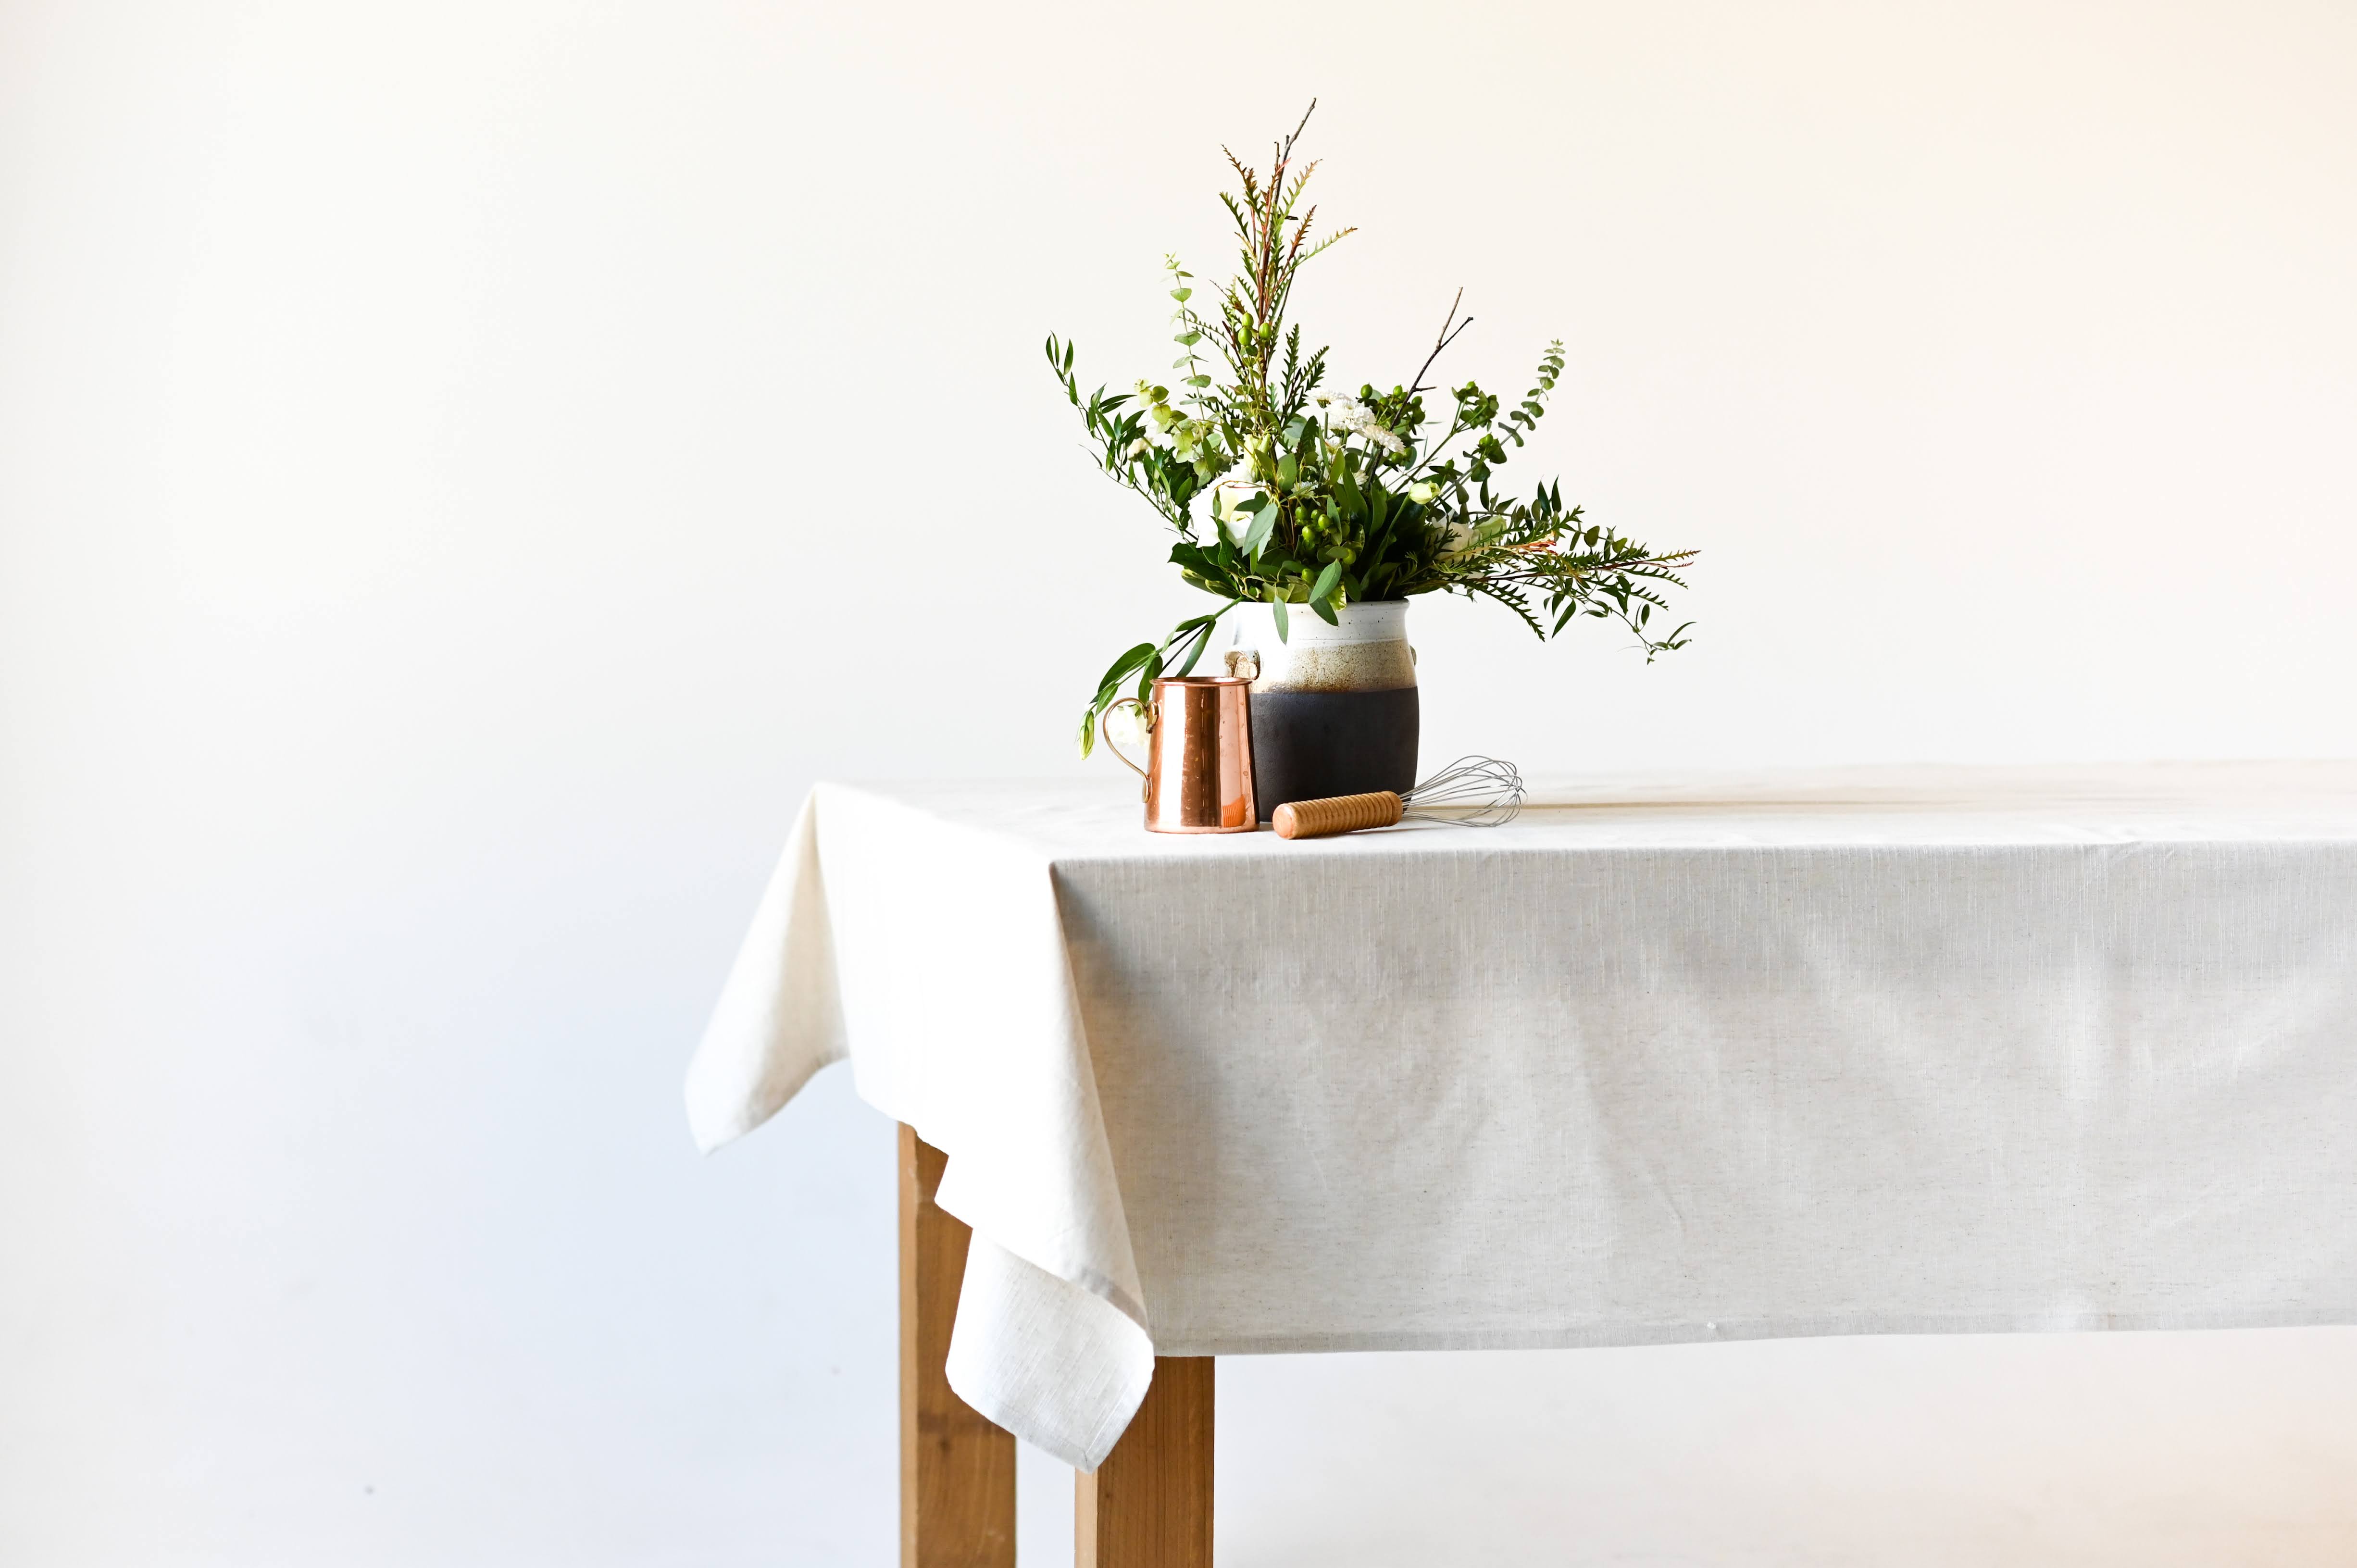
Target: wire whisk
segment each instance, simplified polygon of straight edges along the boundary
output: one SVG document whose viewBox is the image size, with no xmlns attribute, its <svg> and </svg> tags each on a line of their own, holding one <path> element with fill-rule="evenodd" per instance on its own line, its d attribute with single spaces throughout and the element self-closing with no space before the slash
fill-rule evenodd
<svg viewBox="0 0 2357 1568">
<path fill-rule="evenodd" d="M 1469 755 L 1404 792 L 1385 791 L 1286 803 L 1275 809 L 1272 822 L 1277 835 L 1288 839 L 1318 837 L 1394 825 L 1406 818 L 1464 827 L 1495 827 L 1511 822 L 1519 814 L 1526 788 L 1512 762 Z"/>
</svg>

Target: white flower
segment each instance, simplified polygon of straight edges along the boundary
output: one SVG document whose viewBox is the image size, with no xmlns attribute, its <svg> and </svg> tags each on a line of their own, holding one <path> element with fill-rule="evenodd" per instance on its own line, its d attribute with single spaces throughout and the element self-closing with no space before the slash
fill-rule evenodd
<svg viewBox="0 0 2357 1568">
<path fill-rule="evenodd" d="M 1147 731 L 1135 704 L 1125 703 L 1109 711 L 1104 717 L 1104 728 L 1107 739 L 1118 746 L 1142 747 L 1147 740 Z"/>
<path fill-rule="evenodd" d="M 1411 499 L 1420 504 L 1428 504 L 1435 497 L 1437 492 L 1436 487 L 1428 481 L 1419 481 L 1409 486 L 1406 493 Z"/>
<path fill-rule="evenodd" d="M 1371 444 L 1394 456 L 1405 454 L 1407 445 L 1397 435 L 1379 423 L 1373 412 L 1357 399 L 1335 396 L 1328 403 L 1327 422 L 1330 429 L 1357 435 Z"/>
</svg>

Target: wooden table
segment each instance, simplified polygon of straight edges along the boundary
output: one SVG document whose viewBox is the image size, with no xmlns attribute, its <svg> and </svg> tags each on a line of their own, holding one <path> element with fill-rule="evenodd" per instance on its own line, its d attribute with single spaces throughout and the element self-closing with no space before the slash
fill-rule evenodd
<svg viewBox="0 0 2357 1568">
<path fill-rule="evenodd" d="M 1015 1558 L 1015 1437 L 1080 1466 L 1077 1560 L 1085 1568 L 1203 1568 L 1211 1562 L 1214 1354 L 1665 1343 L 1831 1334 L 2257 1326 L 2351 1321 L 2357 1273 L 2357 764 L 2061 770 L 1957 770 L 1568 785 L 1493 835 L 1418 831 L 1294 846 L 1263 834 L 1172 841 L 1138 831 L 1134 797 L 1092 786 L 822 786 L 806 803 L 688 1075 L 690 1123 L 707 1150 L 759 1126 L 829 1062 L 854 1060 L 861 1095 L 900 1128 L 904 1563 L 927 1568 L 1003 1568 Z M 1369 920 L 1293 918 L 1308 885 L 1329 909 L 1369 911 Z"/>
</svg>

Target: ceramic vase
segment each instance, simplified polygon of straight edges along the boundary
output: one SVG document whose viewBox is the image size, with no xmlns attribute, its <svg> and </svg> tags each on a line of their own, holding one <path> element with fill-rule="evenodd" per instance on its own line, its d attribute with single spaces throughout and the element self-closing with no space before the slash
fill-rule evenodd
<svg viewBox="0 0 2357 1568">
<path fill-rule="evenodd" d="M 1286 606 L 1286 636 L 1278 638 L 1270 605 L 1242 605 L 1229 614 L 1231 649 L 1258 661 L 1250 690 L 1253 770 L 1258 815 L 1265 822 L 1286 802 L 1380 790 L 1405 791 L 1415 782 L 1419 719 L 1415 658 L 1406 632 L 1407 601 L 1359 602 L 1343 607 L 1330 626 L 1306 606 Z"/>
</svg>

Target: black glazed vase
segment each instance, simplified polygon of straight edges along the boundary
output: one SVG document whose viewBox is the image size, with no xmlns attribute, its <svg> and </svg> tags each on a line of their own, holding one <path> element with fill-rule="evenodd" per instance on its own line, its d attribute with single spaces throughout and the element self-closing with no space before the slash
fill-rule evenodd
<svg viewBox="0 0 2357 1568">
<path fill-rule="evenodd" d="M 1236 609 L 1235 648 L 1256 656 L 1258 668 L 1250 691 L 1253 771 L 1258 815 L 1264 822 L 1285 802 L 1382 790 L 1406 791 L 1416 780 L 1419 714 L 1414 654 L 1405 636 L 1406 600 L 1351 603 L 1338 611 L 1338 624 L 1330 627 L 1306 606 L 1287 606 L 1287 636 L 1278 639 L 1270 606 L 1248 604 Z"/>
</svg>

